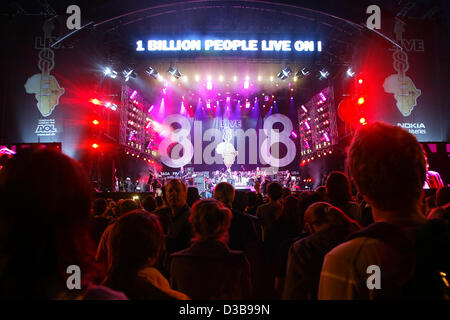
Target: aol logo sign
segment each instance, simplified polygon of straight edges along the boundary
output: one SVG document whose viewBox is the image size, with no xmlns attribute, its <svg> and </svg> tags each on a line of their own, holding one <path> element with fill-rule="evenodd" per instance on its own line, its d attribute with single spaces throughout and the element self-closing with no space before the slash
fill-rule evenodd
<svg viewBox="0 0 450 320">
<path fill-rule="evenodd" d="M 215 128 L 210 128 L 203 131 L 203 125 L 202 121 L 194 121 L 192 126 L 187 117 L 177 114 L 172 114 L 165 119 L 165 125 L 170 126 L 174 124 L 178 124 L 177 129 L 170 133 L 159 145 L 159 151 L 163 163 L 168 167 L 177 168 L 191 163 L 196 164 L 223 164 L 223 156 L 215 149 L 225 140 L 230 140 L 229 137 L 224 137 L 224 130 L 220 130 Z M 252 127 L 246 130 L 240 129 L 227 130 L 232 132 L 232 139 L 236 141 L 237 157 L 236 164 L 257 164 L 258 162 L 264 165 L 268 164 L 274 167 L 283 167 L 288 165 L 295 159 L 296 153 L 296 148 L 295 144 L 290 137 L 293 127 L 291 120 L 287 116 L 280 114 L 275 114 L 266 118 L 262 129 L 257 130 Z M 280 158 L 280 145 L 285 145 L 286 153 Z M 277 122 L 283 126 L 282 130 L 273 128 Z M 212 142 L 203 148 L 203 141 Z M 193 140 L 190 134 L 193 128 Z M 176 144 L 172 149 L 168 148 Z M 248 161 L 245 160 L 248 153 Z M 247 147 L 247 138 L 249 142 Z"/>
</svg>

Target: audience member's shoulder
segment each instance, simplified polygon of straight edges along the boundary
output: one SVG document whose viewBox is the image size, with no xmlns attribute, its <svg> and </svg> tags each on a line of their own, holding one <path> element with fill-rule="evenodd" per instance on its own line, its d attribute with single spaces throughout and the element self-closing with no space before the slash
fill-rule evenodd
<svg viewBox="0 0 450 320">
<path fill-rule="evenodd" d="M 228 257 L 233 260 L 237 263 L 246 264 L 247 262 L 247 258 L 245 252 L 236 250 L 229 250 L 229 254 Z"/>
<path fill-rule="evenodd" d="M 104 286 L 91 285 L 81 299 L 86 300 L 128 300 L 127 296 L 124 293 L 116 291 Z"/>
<path fill-rule="evenodd" d="M 154 211 L 152 213 L 159 216 L 162 215 L 166 215 L 171 213 L 171 209 L 168 207 L 164 207 L 157 209 Z"/>
<path fill-rule="evenodd" d="M 173 258 L 177 259 L 176 258 L 178 257 L 189 256 L 191 252 L 191 248 L 187 248 L 173 253 L 171 254 L 170 255 L 171 260 Z"/>
<path fill-rule="evenodd" d="M 376 248 L 384 245 L 384 243 L 378 239 L 366 237 L 358 237 L 353 239 L 352 239 L 341 244 L 337 246 L 328 252 L 327 256 L 333 256 L 345 259 L 357 258 L 358 255 L 367 251 L 371 251 Z"/>
</svg>

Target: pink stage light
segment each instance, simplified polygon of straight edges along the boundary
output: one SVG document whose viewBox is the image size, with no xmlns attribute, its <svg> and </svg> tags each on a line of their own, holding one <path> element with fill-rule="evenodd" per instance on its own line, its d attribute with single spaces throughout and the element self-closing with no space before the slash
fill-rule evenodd
<svg viewBox="0 0 450 320">
<path fill-rule="evenodd" d="M 228 96 L 226 99 L 227 103 L 228 102 L 230 101 L 230 97 Z"/>
<path fill-rule="evenodd" d="M 250 102 L 247 101 L 245 105 L 245 108 L 248 109 L 250 108 Z"/>
<path fill-rule="evenodd" d="M 326 141 L 329 142 L 330 142 L 330 140 L 326 132 L 323 134 L 323 135 Z"/>
<path fill-rule="evenodd" d="M 293 131 L 291 131 L 291 136 L 295 138 L 297 138 L 297 134 Z"/>
<path fill-rule="evenodd" d="M 149 109 L 148 108 L 148 113 L 149 113 L 153 110 L 154 106 L 155 105 L 151 105 Z"/>
<path fill-rule="evenodd" d="M 7 148 L 8 147 L 4 147 L 0 149 L 0 154 L 3 154 L 12 155 L 16 154 L 16 152 L 12 150 Z"/>
<path fill-rule="evenodd" d="M 321 98 L 322 101 L 325 102 L 327 100 L 324 94 L 322 93 L 324 92 L 320 92 L 319 94 Z"/>
<path fill-rule="evenodd" d="M 249 87 L 249 80 L 245 80 L 244 83 L 244 89 L 248 89 Z"/>
<path fill-rule="evenodd" d="M 182 100 L 181 105 L 180 112 L 182 115 L 185 111 L 184 103 Z"/>
<path fill-rule="evenodd" d="M 305 123 L 305 127 L 309 130 L 310 130 L 310 126 L 308 122 L 306 120 Z"/>
<path fill-rule="evenodd" d="M 209 100 L 206 105 L 208 110 L 209 108 L 210 110 L 211 106 Z"/>
<path fill-rule="evenodd" d="M 212 83 L 209 79 L 206 84 L 207 91 L 208 90 L 212 90 Z"/>
<path fill-rule="evenodd" d="M 135 89 L 130 96 L 130 99 L 134 99 L 137 93 L 137 92 Z"/>
<path fill-rule="evenodd" d="M 301 106 L 302 109 L 305 113 L 308 112 L 308 111 L 304 105 Z"/>
</svg>

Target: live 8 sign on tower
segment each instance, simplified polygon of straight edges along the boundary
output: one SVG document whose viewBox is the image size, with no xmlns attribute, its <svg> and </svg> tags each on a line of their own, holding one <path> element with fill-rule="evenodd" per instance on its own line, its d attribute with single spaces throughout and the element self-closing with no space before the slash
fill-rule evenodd
<svg viewBox="0 0 450 320">
<path fill-rule="evenodd" d="M 178 127 L 162 140 L 159 146 L 159 152 L 161 156 L 161 160 L 167 167 L 176 168 L 189 164 L 200 165 L 225 164 L 228 169 L 234 163 L 241 165 L 247 164 L 252 165 L 261 164 L 278 168 L 290 165 L 296 157 L 296 145 L 290 137 L 293 127 L 292 122 L 287 116 L 280 114 L 273 114 L 266 118 L 261 129 L 249 128 L 245 130 L 235 125 L 230 125 L 231 121 L 227 121 L 224 128 L 213 126 L 209 128 L 204 128 L 205 122 L 196 120 L 191 124 L 189 119 L 179 114 L 171 114 L 165 120 L 165 125 L 173 127 L 175 123 Z M 276 122 L 282 125 L 282 130 L 275 129 Z M 280 145 L 284 145 L 285 152 L 281 152 Z M 203 146 L 203 142 L 210 143 Z M 191 130 L 194 134 L 192 139 Z M 240 120 L 235 122 L 240 124 Z"/>
<path fill-rule="evenodd" d="M 56 106 L 59 104 L 59 98 L 64 94 L 65 89 L 60 87 L 56 78 L 52 75 L 50 73 L 55 64 L 54 59 L 54 53 L 49 46 L 49 40 L 51 37 L 51 33 L 54 26 L 49 22 L 45 22 L 43 29 L 44 31 L 44 38 L 41 45 L 41 49 L 39 53 L 39 62 L 38 66 L 41 71 L 42 72 L 29 77 L 25 84 L 25 89 L 27 93 L 34 94 L 37 101 L 37 107 L 43 117 L 47 117 L 51 115 Z M 55 136 L 57 132 L 54 119 L 40 119 L 35 132 L 37 136 Z"/>
</svg>

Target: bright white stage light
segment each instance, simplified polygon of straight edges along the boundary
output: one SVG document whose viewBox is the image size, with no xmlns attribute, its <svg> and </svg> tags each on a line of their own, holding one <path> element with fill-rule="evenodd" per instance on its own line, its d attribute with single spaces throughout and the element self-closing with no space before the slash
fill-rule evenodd
<svg viewBox="0 0 450 320">
<path fill-rule="evenodd" d="M 355 73 L 352 69 L 351 67 L 347 69 L 346 73 L 348 77 L 352 77 L 356 74 Z"/>
</svg>

